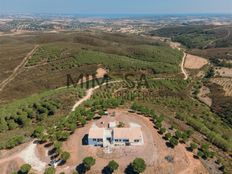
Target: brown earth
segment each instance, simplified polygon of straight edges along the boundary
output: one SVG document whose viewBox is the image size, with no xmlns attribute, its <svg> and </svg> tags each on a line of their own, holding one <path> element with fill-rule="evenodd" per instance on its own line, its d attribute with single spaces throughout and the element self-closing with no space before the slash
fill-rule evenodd
<svg viewBox="0 0 232 174">
<path fill-rule="evenodd" d="M 216 72 L 219 76 L 224 77 L 231 77 L 232 79 L 232 68 L 228 68 L 222 67 L 224 68 L 216 68 Z"/>
<path fill-rule="evenodd" d="M 89 122 L 85 127 L 77 129 L 73 135 L 63 144 L 63 149 L 72 153 L 71 158 L 68 162 L 68 167 L 58 168 L 58 171 L 64 171 L 66 172 L 73 171 L 77 165 L 81 164 L 82 160 L 87 156 L 93 156 L 96 160 L 96 164 L 94 165 L 89 173 L 101 173 L 101 170 L 107 165 L 109 161 L 113 159 L 118 162 L 120 167 L 118 171 L 119 173 L 123 173 L 128 164 L 132 161 L 137 157 L 141 157 L 145 159 L 146 163 L 148 166 L 144 173 L 146 174 L 155 173 L 164 174 L 168 173 L 179 174 L 179 173 L 184 174 L 203 174 L 208 173 L 200 161 L 194 158 L 192 153 L 188 152 L 183 144 L 180 144 L 174 149 L 167 147 L 167 146 L 164 140 L 157 132 L 149 118 L 133 113 L 128 113 L 127 110 L 115 109 L 117 110 L 109 110 L 109 113 L 116 112 L 116 117 L 104 117 L 99 120 Z M 124 121 L 122 122 L 126 123 L 132 122 L 141 125 L 142 130 L 144 138 L 144 146 L 136 146 L 115 148 L 110 155 L 103 152 L 103 148 L 99 147 L 93 147 L 82 145 L 82 139 L 87 133 L 93 122 L 100 124 L 100 122 L 106 123 L 113 120 Z M 164 158 L 169 155 L 174 158 L 173 162 L 169 162 Z"/>
<path fill-rule="evenodd" d="M 210 89 L 204 86 L 200 89 L 198 96 L 197 94 L 197 96 L 201 102 L 205 103 L 206 105 L 211 106 L 212 104 L 212 99 L 207 95 L 210 94 Z"/>
<path fill-rule="evenodd" d="M 199 69 L 201 68 L 209 62 L 205 59 L 201 57 L 189 54 L 187 54 L 184 67 L 188 69 Z"/>
</svg>

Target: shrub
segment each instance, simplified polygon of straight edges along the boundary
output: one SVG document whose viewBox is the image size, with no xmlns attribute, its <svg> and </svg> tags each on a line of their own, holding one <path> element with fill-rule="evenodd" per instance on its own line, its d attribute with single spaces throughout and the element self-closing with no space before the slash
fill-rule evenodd
<svg viewBox="0 0 232 174">
<path fill-rule="evenodd" d="M 166 132 L 166 128 L 162 127 L 163 128 L 160 128 L 159 132 L 160 134 L 164 134 Z"/>
<path fill-rule="evenodd" d="M 113 160 L 109 162 L 107 166 L 107 168 L 111 171 L 109 172 L 113 172 L 118 169 L 119 166 L 117 162 Z"/>
<path fill-rule="evenodd" d="M 70 157 L 70 153 L 68 152 L 62 152 L 61 155 L 61 161 L 62 159 L 65 163 Z"/>
<path fill-rule="evenodd" d="M 190 147 L 192 151 L 196 149 L 197 149 L 198 145 L 197 147 L 197 144 L 193 143 L 190 143 Z"/>
<path fill-rule="evenodd" d="M 134 172 L 137 173 L 141 173 L 145 171 L 146 167 L 146 165 L 144 159 L 140 158 L 136 158 L 131 164 L 131 166 Z"/>
<path fill-rule="evenodd" d="M 178 145 L 178 140 L 173 136 L 169 139 L 169 143 L 174 147 L 177 145 Z"/>
<path fill-rule="evenodd" d="M 54 169 L 56 168 L 50 167 L 46 169 L 45 170 L 44 174 L 55 174 L 56 170 Z"/>
<path fill-rule="evenodd" d="M 22 174 L 28 174 L 31 168 L 31 165 L 27 164 L 23 164 L 20 168 L 19 173 Z"/>
<path fill-rule="evenodd" d="M 171 132 L 170 134 L 169 132 L 165 134 L 165 139 L 168 140 L 171 138 Z"/>
<path fill-rule="evenodd" d="M 90 170 L 90 168 L 94 165 L 95 165 L 96 160 L 92 157 L 87 157 L 83 159 L 83 163 L 86 169 L 89 170 Z"/>
<path fill-rule="evenodd" d="M 204 153 L 200 150 L 198 150 L 197 155 L 200 159 L 201 158 L 204 156 Z"/>
</svg>

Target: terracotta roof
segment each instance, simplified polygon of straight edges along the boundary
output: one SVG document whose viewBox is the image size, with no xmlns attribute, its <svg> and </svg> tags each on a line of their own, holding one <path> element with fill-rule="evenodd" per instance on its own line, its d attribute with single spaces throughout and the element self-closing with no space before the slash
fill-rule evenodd
<svg viewBox="0 0 232 174">
<path fill-rule="evenodd" d="M 140 127 L 134 127 L 130 128 L 115 128 L 113 129 L 113 133 L 114 139 L 129 139 L 130 142 L 132 142 L 136 139 L 142 139 L 142 132 Z"/>
</svg>

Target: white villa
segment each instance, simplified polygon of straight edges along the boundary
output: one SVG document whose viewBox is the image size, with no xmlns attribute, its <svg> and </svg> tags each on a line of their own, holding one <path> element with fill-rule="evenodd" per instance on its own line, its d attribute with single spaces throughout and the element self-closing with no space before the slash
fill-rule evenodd
<svg viewBox="0 0 232 174">
<path fill-rule="evenodd" d="M 120 128 L 116 127 L 116 123 L 115 122 L 111 122 L 108 124 L 108 128 L 101 128 L 93 124 L 89 131 L 88 138 L 88 144 L 94 146 L 99 146 L 106 147 L 110 145 L 119 146 L 139 145 L 143 145 L 144 144 L 142 132 L 140 126 L 131 126 L 128 128 Z"/>
</svg>

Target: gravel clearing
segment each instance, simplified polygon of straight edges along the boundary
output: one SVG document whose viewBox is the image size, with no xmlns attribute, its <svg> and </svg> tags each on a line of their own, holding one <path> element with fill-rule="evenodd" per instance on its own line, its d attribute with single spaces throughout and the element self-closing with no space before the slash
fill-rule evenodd
<svg viewBox="0 0 232 174">
<path fill-rule="evenodd" d="M 33 141 L 30 145 L 19 154 L 19 157 L 23 159 L 25 162 L 26 163 L 30 164 L 34 170 L 36 170 L 40 172 L 44 170 L 45 170 L 46 164 L 47 163 L 43 162 L 37 157 L 36 152 L 36 148 L 37 144 L 34 144 Z"/>
</svg>

